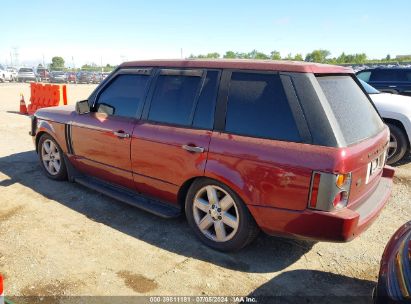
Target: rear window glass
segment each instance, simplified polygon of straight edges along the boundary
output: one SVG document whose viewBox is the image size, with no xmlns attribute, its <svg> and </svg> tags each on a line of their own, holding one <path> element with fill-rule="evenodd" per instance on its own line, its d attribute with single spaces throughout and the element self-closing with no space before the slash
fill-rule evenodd
<svg viewBox="0 0 411 304">
<path fill-rule="evenodd" d="M 33 72 L 33 70 L 29 68 L 22 68 L 18 71 L 23 72 Z"/>
<path fill-rule="evenodd" d="M 343 135 L 347 145 L 349 145 L 374 136 L 383 129 L 383 123 L 375 109 L 367 97 L 351 76 L 319 76 L 317 79 L 326 97 Z"/>
</svg>

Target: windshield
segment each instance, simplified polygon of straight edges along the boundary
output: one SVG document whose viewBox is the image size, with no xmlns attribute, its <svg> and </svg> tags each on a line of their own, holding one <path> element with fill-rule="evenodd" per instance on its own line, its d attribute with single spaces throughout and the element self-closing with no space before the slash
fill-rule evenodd
<svg viewBox="0 0 411 304">
<path fill-rule="evenodd" d="M 360 82 L 363 87 L 368 94 L 379 94 L 382 93 L 364 81 L 360 79 L 359 80 Z"/>
<path fill-rule="evenodd" d="M 33 70 L 29 68 L 22 68 L 18 71 L 21 72 L 33 72 Z"/>
</svg>

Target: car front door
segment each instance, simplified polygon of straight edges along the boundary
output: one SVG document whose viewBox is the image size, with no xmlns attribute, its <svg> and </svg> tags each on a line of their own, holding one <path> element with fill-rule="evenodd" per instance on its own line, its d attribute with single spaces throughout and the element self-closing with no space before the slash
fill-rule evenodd
<svg viewBox="0 0 411 304">
<path fill-rule="evenodd" d="M 215 102 L 220 75 L 220 71 L 162 69 L 157 71 L 157 75 L 148 95 L 148 101 L 144 107 L 143 120 L 139 121 L 133 131 L 131 147 L 131 158 L 135 184 L 137 190 L 147 195 L 156 197 L 161 200 L 173 203 L 177 203 L 177 193 L 181 186 L 192 177 L 203 176 L 206 163 L 209 144 L 213 127 Z"/>
<path fill-rule="evenodd" d="M 133 178 L 130 157 L 131 136 L 137 119 L 141 114 L 150 78 L 151 70 L 120 70 L 108 81 L 96 95 L 94 104 L 90 113 L 79 115 L 74 119 L 71 128 L 71 135 L 75 166 L 84 173 L 127 188 L 134 188 Z"/>
</svg>

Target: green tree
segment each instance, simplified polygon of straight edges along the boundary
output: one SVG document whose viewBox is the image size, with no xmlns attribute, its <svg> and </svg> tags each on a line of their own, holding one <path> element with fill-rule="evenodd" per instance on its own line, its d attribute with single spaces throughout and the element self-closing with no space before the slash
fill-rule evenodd
<svg viewBox="0 0 411 304">
<path fill-rule="evenodd" d="M 267 55 L 254 49 L 253 51 L 249 52 L 247 57 L 249 58 L 256 59 L 267 59 L 271 58 Z"/>
<path fill-rule="evenodd" d="M 52 58 L 52 63 L 50 64 L 50 68 L 53 69 L 63 69 L 64 67 L 65 62 L 63 58 L 59 56 L 56 56 Z"/>
<path fill-rule="evenodd" d="M 285 60 L 291 60 L 289 61 L 293 60 L 293 57 L 291 53 L 288 53 L 287 57 L 283 58 Z"/>
<path fill-rule="evenodd" d="M 315 62 L 322 63 L 326 62 L 327 58 L 331 53 L 327 50 L 319 49 L 311 52 L 306 55 L 305 61 L 310 62 Z"/>
<path fill-rule="evenodd" d="M 203 54 L 195 55 L 191 54 L 189 57 L 189 58 L 196 59 L 216 59 L 220 58 L 220 54 L 216 52 L 212 53 L 209 53 L 205 55 Z"/>
<path fill-rule="evenodd" d="M 295 55 L 294 58 L 295 61 L 304 61 L 304 59 L 302 55 L 302 54 L 299 53 Z"/>
<path fill-rule="evenodd" d="M 232 51 L 228 51 L 224 54 L 223 58 L 229 59 L 233 59 L 237 58 L 236 55 L 236 53 Z"/>
<path fill-rule="evenodd" d="M 272 51 L 270 54 L 270 59 L 275 60 L 281 60 L 281 56 L 280 52 L 276 51 Z"/>
<path fill-rule="evenodd" d="M 343 52 L 338 58 L 337 56 L 336 62 L 339 64 L 343 63 L 347 63 L 347 57 L 345 53 Z"/>
<path fill-rule="evenodd" d="M 388 53 L 385 59 L 385 60 L 390 61 L 391 59 L 390 53 L 389 55 Z"/>
</svg>

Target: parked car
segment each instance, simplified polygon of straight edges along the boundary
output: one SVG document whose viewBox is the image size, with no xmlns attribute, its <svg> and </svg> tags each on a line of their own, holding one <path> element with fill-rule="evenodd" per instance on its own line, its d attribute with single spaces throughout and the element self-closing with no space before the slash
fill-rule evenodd
<svg viewBox="0 0 411 304">
<path fill-rule="evenodd" d="M 377 285 L 374 291 L 374 301 L 376 304 L 397 303 L 411 303 L 411 221 L 410 221 L 397 230 L 395 234 L 391 238 L 386 246 L 382 257 Z"/>
<path fill-rule="evenodd" d="M 38 68 L 37 69 L 37 74 L 39 81 L 49 81 L 50 79 L 50 72 L 49 70 L 45 68 L 40 67 Z"/>
<path fill-rule="evenodd" d="M 50 76 L 50 83 L 67 83 L 67 77 L 65 72 L 59 71 L 52 71 L 49 76 Z"/>
<path fill-rule="evenodd" d="M 11 72 L 10 72 L 2 65 L 0 65 L 0 81 L 2 82 L 9 81 L 9 82 L 13 81 L 13 77 Z"/>
<path fill-rule="evenodd" d="M 76 73 L 74 72 L 69 72 L 66 74 L 67 78 L 67 82 L 72 83 L 77 83 Z"/>
<path fill-rule="evenodd" d="M 411 97 L 386 93 L 382 93 L 365 82 L 361 80 L 360 81 L 365 90 L 370 96 L 384 121 L 390 129 L 390 140 L 388 152 L 388 158 L 387 163 L 392 164 L 396 163 L 408 155 L 410 151 L 411 135 Z"/>
<path fill-rule="evenodd" d="M 361 71 L 357 73 L 357 77 L 362 80 L 374 87 L 382 92 L 405 95 L 411 96 L 411 68 L 377 68 L 375 69 L 366 69 Z"/>
<path fill-rule="evenodd" d="M 103 79 L 102 73 L 97 72 L 93 72 L 92 75 L 92 83 L 96 84 L 100 83 Z"/>
<path fill-rule="evenodd" d="M 237 250 L 250 243 L 261 229 L 268 234 L 327 241 L 349 241 L 366 229 L 380 213 L 390 195 L 394 170 L 385 164 L 389 138 L 389 132 L 351 69 L 320 64 L 249 60 L 162 60 L 122 63 L 85 101 L 79 101 L 75 107 L 68 106 L 39 109 L 33 117 L 31 134 L 45 174 L 53 180 L 71 180 L 158 215 L 170 218 L 184 214 L 197 237 L 208 246 L 221 251 Z"/>
<path fill-rule="evenodd" d="M 102 80 L 103 80 L 108 77 L 106 76 L 109 76 L 110 74 L 110 72 L 103 72 L 102 75 Z"/>
<path fill-rule="evenodd" d="M 77 83 L 85 83 L 89 84 L 93 83 L 93 76 L 91 72 L 83 71 L 79 71 L 76 76 L 77 80 Z"/>
<path fill-rule="evenodd" d="M 17 80 L 18 70 L 17 68 L 13 67 L 7 67 L 6 69 L 11 75 L 12 81 L 16 81 Z"/>
<path fill-rule="evenodd" d="M 19 82 L 33 81 L 37 81 L 38 79 L 38 78 L 33 68 L 20 68 L 17 76 Z"/>
</svg>

